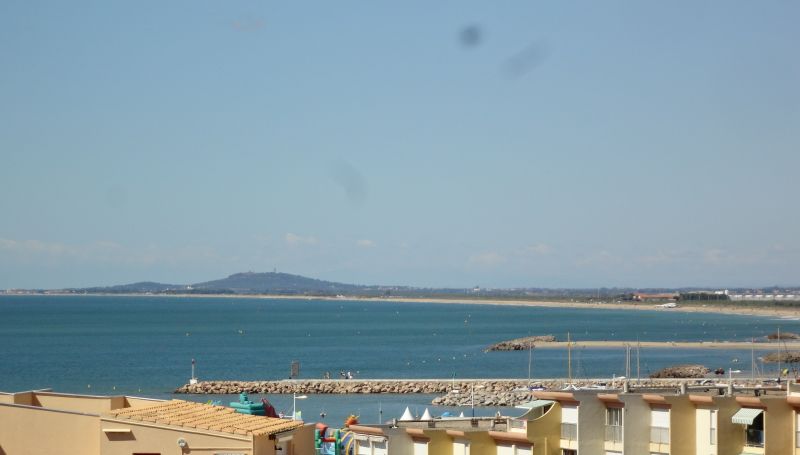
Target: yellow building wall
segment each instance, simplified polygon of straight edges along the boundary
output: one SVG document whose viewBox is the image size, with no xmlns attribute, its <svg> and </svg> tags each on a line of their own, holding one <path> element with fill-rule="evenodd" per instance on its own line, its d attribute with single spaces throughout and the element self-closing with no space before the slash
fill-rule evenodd
<svg viewBox="0 0 800 455">
<path fill-rule="evenodd" d="M 453 455 L 453 439 L 443 431 L 426 431 L 425 436 L 430 438 L 428 446 L 428 455 Z"/>
<path fill-rule="evenodd" d="M 34 405 L 52 409 L 65 410 L 88 413 L 99 414 L 118 408 L 124 407 L 125 401 L 125 397 L 121 396 L 111 397 L 103 397 L 83 396 L 63 394 L 34 393 L 33 400 Z"/>
<path fill-rule="evenodd" d="M 314 424 L 307 424 L 300 428 L 296 429 L 293 433 L 293 437 L 292 442 L 294 455 L 300 455 L 313 454 L 315 453 L 314 438 L 314 432 L 315 428 Z M 260 452 L 255 455 L 262 455 Z M 283 455 L 287 454 L 279 454 Z"/>
<path fill-rule="evenodd" d="M 765 454 L 770 455 L 788 454 L 792 452 L 793 432 L 793 423 L 794 413 L 793 408 L 789 406 L 784 398 L 765 401 L 768 407 L 764 414 L 765 442 Z"/>
<path fill-rule="evenodd" d="M 469 434 L 470 448 L 470 455 L 496 455 L 496 445 L 494 439 L 490 437 L 486 431 L 485 431 L 471 433 Z"/>
<path fill-rule="evenodd" d="M 533 455 L 560 455 L 561 451 L 559 446 L 560 444 L 561 419 L 561 405 L 556 403 L 543 415 L 535 420 L 527 421 L 527 438 L 534 443 L 533 451 Z"/>
<path fill-rule="evenodd" d="M 99 416 L 88 415 L 23 406 L 0 404 L 0 455 L 99 455 Z"/>
<path fill-rule="evenodd" d="M 666 397 L 667 401 L 671 404 L 670 413 L 670 453 L 675 454 L 691 454 L 697 446 L 696 439 L 696 407 L 689 400 L 687 395 L 682 396 Z M 705 455 L 713 455 L 713 453 L 703 450 L 701 453 Z M 705 425 L 709 425 L 708 415 L 706 415 Z M 708 435 L 708 429 L 705 434 Z"/>
<path fill-rule="evenodd" d="M 150 399 L 146 398 L 125 396 L 124 404 L 120 407 L 143 407 L 152 406 L 162 402 L 162 400 Z M 113 409 L 118 409 L 117 407 Z"/>
<path fill-rule="evenodd" d="M 740 408 L 733 397 L 715 397 L 713 400 L 713 406 L 718 410 L 717 417 L 717 438 L 718 442 L 717 451 L 717 455 L 739 454 L 743 451 L 745 436 L 742 425 L 732 423 L 732 417 Z"/>
<path fill-rule="evenodd" d="M 274 450 L 263 453 L 253 453 L 253 437 L 242 435 L 204 434 L 191 430 L 162 427 L 129 421 L 116 421 L 108 419 L 101 419 L 100 424 L 101 428 L 114 429 L 130 429 L 131 433 L 103 433 L 99 428 L 96 436 L 100 443 L 100 450 L 103 455 L 130 455 L 135 452 L 170 454 L 209 454 L 215 451 L 222 452 L 234 452 L 249 455 L 274 455 Z M 178 444 L 178 439 L 184 439 L 188 445 L 181 453 Z M 265 444 L 269 448 L 274 448 L 274 444 Z M 208 430 L 199 430 L 204 432 Z"/>
</svg>

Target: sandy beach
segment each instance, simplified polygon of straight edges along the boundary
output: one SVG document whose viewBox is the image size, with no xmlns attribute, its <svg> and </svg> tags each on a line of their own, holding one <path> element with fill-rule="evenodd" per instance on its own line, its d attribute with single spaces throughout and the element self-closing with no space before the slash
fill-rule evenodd
<svg viewBox="0 0 800 455">
<path fill-rule="evenodd" d="M 633 302 L 594 302 L 552 301 L 528 299 L 517 300 L 473 298 L 460 299 L 448 298 L 386 297 L 371 297 L 349 296 L 338 297 L 320 296 L 303 296 L 260 294 L 256 295 L 226 294 L 212 295 L 206 294 L 87 294 L 86 295 L 154 297 L 199 298 L 262 299 L 303 300 L 355 301 L 376 302 L 403 302 L 449 304 L 495 305 L 587 309 L 613 310 L 653 311 L 696 313 L 715 313 L 734 314 L 748 316 L 761 316 L 800 320 L 800 306 L 795 308 L 779 307 L 767 307 L 759 308 L 750 306 L 740 305 L 730 301 L 701 303 L 696 302 L 684 303 L 679 301 L 676 308 L 664 308 L 655 303 Z M 67 293 L 61 294 L 52 293 L 51 295 L 77 295 Z M 10 296 L 15 294 L 6 294 Z"/>
<path fill-rule="evenodd" d="M 788 342 L 784 343 L 772 342 L 757 342 L 753 343 L 745 342 L 693 342 L 643 341 L 638 342 L 634 340 L 632 341 L 574 341 L 570 343 L 573 348 L 624 348 L 625 346 L 647 348 L 696 349 L 749 349 L 753 348 L 759 350 L 800 349 L 800 343 L 796 342 Z M 535 348 L 567 348 L 568 342 L 562 342 L 545 342 L 535 343 Z"/>
</svg>

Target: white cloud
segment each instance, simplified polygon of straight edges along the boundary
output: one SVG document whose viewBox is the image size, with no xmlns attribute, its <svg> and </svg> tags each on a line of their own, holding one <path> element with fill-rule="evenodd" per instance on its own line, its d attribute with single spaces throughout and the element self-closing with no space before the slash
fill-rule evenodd
<svg viewBox="0 0 800 455">
<path fill-rule="evenodd" d="M 484 267 L 495 267 L 505 262 L 506 262 L 506 257 L 496 252 L 491 251 L 473 255 L 468 258 L 468 264 L 473 265 Z"/>
<path fill-rule="evenodd" d="M 288 245 L 292 246 L 301 245 L 314 245 L 318 243 L 316 238 L 313 236 L 309 236 L 305 237 L 292 233 L 287 233 L 285 236 L 285 241 Z"/>
<path fill-rule="evenodd" d="M 550 245 L 543 243 L 539 243 L 530 245 L 523 248 L 523 253 L 537 255 L 546 255 L 552 252 L 552 248 Z"/>
<path fill-rule="evenodd" d="M 607 265 L 618 264 L 622 262 L 622 259 L 606 251 L 598 251 L 598 252 L 586 255 L 577 259 L 575 263 L 578 266 L 603 266 Z"/>
<path fill-rule="evenodd" d="M 356 245 L 359 247 L 364 248 L 372 248 L 376 246 L 376 244 L 374 241 L 367 239 L 361 239 L 356 241 Z"/>
</svg>

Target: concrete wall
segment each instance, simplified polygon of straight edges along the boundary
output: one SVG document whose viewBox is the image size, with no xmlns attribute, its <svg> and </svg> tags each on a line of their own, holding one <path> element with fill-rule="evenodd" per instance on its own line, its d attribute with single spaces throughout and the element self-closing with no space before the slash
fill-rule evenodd
<svg viewBox="0 0 800 455">
<path fill-rule="evenodd" d="M 178 443 L 178 439 L 184 439 L 188 444 L 182 454 L 207 454 L 215 451 L 243 453 L 249 455 L 274 455 L 274 444 L 265 444 L 266 453 L 253 453 L 254 444 L 252 437 L 209 433 L 205 430 L 192 431 L 185 429 L 175 429 L 153 424 L 123 420 L 101 419 L 96 438 L 99 442 L 101 455 L 129 455 L 135 452 L 170 454 L 180 454 Z M 131 433 L 104 433 L 101 429 L 130 429 Z"/>
<path fill-rule="evenodd" d="M 9 455 L 99 455 L 99 418 L 95 415 L 91 415 L 45 409 L 20 405 L 0 404 L 0 454 Z"/>
<path fill-rule="evenodd" d="M 642 399 L 641 395 L 632 395 L 628 396 L 620 394 L 620 399 L 624 402 L 623 421 L 623 429 L 624 453 L 627 455 L 649 455 L 650 451 L 651 406 Z"/>
<path fill-rule="evenodd" d="M 604 454 L 605 427 L 605 415 L 606 407 L 604 403 L 598 399 L 595 393 L 589 392 L 577 392 L 573 395 L 580 403 L 578 407 L 578 445 L 579 455 Z"/>
</svg>

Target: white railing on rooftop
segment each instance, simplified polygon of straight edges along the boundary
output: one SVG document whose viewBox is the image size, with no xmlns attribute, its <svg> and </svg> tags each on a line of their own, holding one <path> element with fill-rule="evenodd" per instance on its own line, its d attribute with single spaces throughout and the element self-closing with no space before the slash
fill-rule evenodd
<svg viewBox="0 0 800 455">
<path fill-rule="evenodd" d="M 577 424 L 571 423 L 561 423 L 561 439 L 569 440 L 572 441 L 577 440 Z"/>
<path fill-rule="evenodd" d="M 669 428 L 659 427 L 651 427 L 650 442 L 658 444 L 669 444 Z"/>
<path fill-rule="evenodd" d="M 605 440 L 612 442 L 622 442 L 622 436 L 623 430 L 622 432 L 623 427 L 620 425 L 606 425 L 605 430 Z"/>
</svg>

